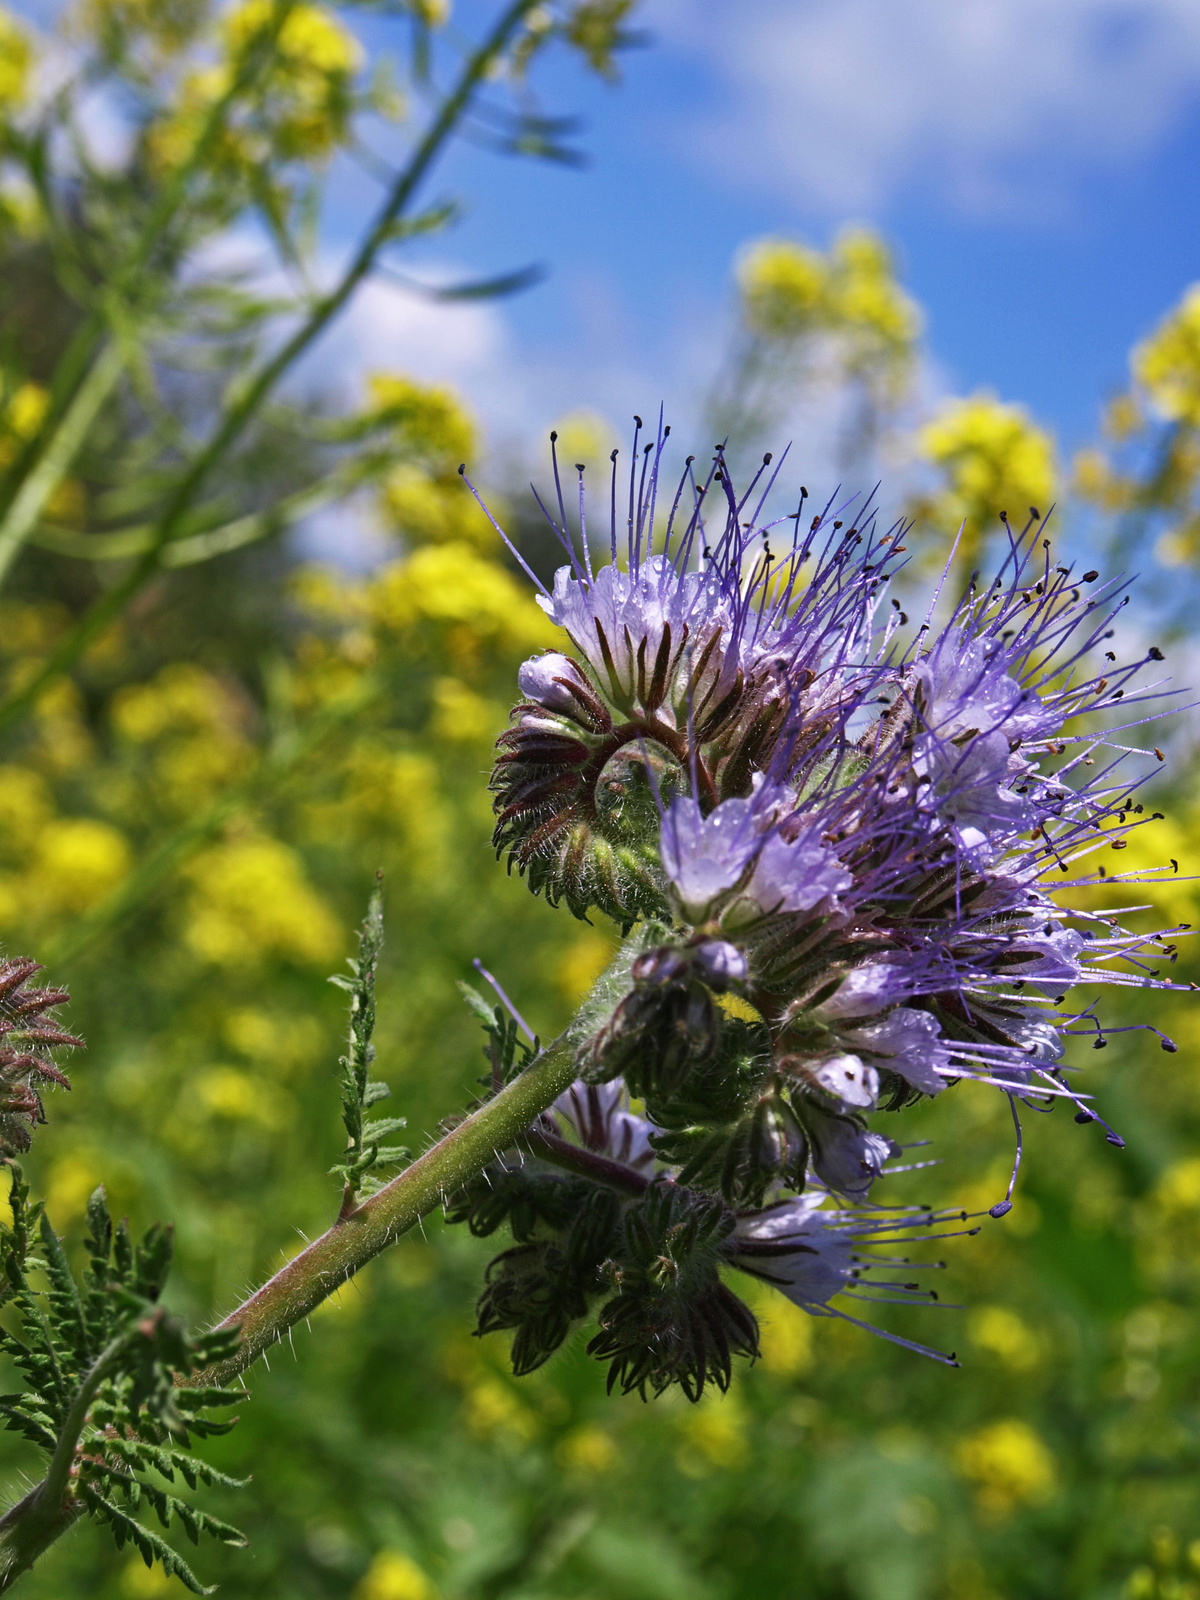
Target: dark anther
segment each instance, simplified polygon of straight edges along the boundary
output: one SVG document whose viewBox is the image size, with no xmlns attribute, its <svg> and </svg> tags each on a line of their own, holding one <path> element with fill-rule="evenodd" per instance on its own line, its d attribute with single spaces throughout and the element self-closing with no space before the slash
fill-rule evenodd
<svg viewBox="0 0 1200 1600">
<path fill-rule="evenodd" d="M 1037 507 L 1031 505 L 1029 508 L 1030 516 L 1036 520 L 1040 520 L 1040 513 Z M 1049 548 L 1049 541 L 1044 541 L 1044 548 Z"/>
<path fill-rule="evenodd" d="M 1156 661 L 1161 661 L 1165 659 L 1163 653 L 1160 648 L 1156 646 L 1151 646 L 1148 655 L 1148 659 Z"/>
<path fill-rule="evenodd" d="M 643 426 L 643 422 L 640 416 L 635 414 L 633 419 L 636 425 L 639 429 Z"/>
<path fill-rule="evenodd" d="M 614 448 L 610 455 L 610 461 L 615 463 L 616 460 L 619 453 L 618 449 Z"/>
<path fill-rule="evenodd" d="M 1095 580 L 1099 575 L 1098 569 L 1093 569 L 1083 574 L 1081 582 L 1089 583 Z"/>
<path fill-rule="evenodd" d="M 989 1215 L 993 1218 L 998 1219 L 1008 1214 L 1012 1207 L 1012 1201 L 1006 1200 L 996 1204 L 990 1208 Z"/>
<path fill-rule="evenodd" d="M 1163 762 L 1165 758 L 1164 754 L 1159 748 L 1155 747 L 1154 753 L 1158 762 Z"/>
<path fill-rule="evenodd" d="M 585 471 L 585 463 L 575 463 L 576 470 L 581 474 Z"/>
<path fill-rule="evenodd" d="M 549 435 L 551 443 L 557 442 L 558 435 L 557 430 L 551 430 L 550 435 Z"/>
<path fill-rule="evenodd" d="M 1098 1036 L 1093 1043 L 1093 1049 L 1096 1050 L 1102 1049 L 1106 1047 L 1108 1042 L 1107 1039 L 1102 1036 Z"/>
<path fill-rule="evenodd" d="M 1177 1053 L 1178 1047 L 1173 1041 L 1165 1037 L 1160 1037 L 1160 1046 L 1162 1050 L 1168 1053 Z"/>
<path fill-rule="evenodd" d="M 695 459 L 695 455 L 689 455 L 685 461 L 685 466 L 690 466 Z"/>
<path fill-rule="evenodd" d="M 1008 514 L 1006 510 L 1001 510 L 999 513 L 1000 520 L 1006 524 L 1008 520 Z"/>
<path fill-rule="evenodd" d="M 769 465 L 772 460 L 772 452 L 766 452 L 763 457 L 763 465 Z"/>
<path fill-rule="evenodd" d="M 465 475 L 465 463 L 461 463 L 457 469 L 459 475 Z"/>
<path fill-rule="evenodd" d="M 1074 1121 L 1078 1124 L 1086 1124 L 1096 1119 L 1093 1113 L 1087 1110 L 1079 1110 L 1074 1117 Z"/>
</svg>

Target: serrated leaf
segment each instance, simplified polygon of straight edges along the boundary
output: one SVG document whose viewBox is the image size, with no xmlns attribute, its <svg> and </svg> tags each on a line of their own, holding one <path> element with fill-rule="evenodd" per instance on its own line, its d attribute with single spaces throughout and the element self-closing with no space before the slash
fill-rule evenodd
<svg viewBox="0 0 1200 1600">
<path fill-rule="evenodd" d="M 407 1119 L 399 1117 L 371 1121 L 363 1126 L 363 1137 L 365 1141 L 375 1142 L 391 1133 L 403 1130 L 407 1125 Z"/>
<path fill-rule="evenodd" d="M 156 1557 L 160 1561 L 166 1576 L 177 1576 L 187 1589 L 200 1596 L 215 1593 L 215 1586 L 203 1586 L 188 1566 L 158 1534 L 138 1522 L 101 1494 L 91 1484 L 84 1484 L 80 1492 L 92 1513 L 110 1524 L 119 1550 L 128 1541 L 138 1549 L 148 1568 Z"/>
<path fill-rule="evenodd" d="M 492 1028 L 495 1024 L 494 1008 L 473 985 L 463 980 L 458 980 L 457 986 L 468 1008 L 476 1015 L 486 1028 Z"/>
</svg>

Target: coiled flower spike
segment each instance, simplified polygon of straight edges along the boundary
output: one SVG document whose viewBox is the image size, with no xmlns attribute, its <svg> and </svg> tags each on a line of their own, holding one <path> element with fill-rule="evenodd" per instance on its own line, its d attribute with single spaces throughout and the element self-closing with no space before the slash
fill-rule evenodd
<svg viewBox="0 0 1200 1600">
<path fill-rule="evenodd" d="M 714 1260 L 766 1279 L 815 1315 L 842 1314 L 830 1300 L 887 1280 L 873 1246 L 965 1216 L 877 1208 L 869 1195 L 903 1148 L 872 1119 L 971 1079 L 1006 1096 L 1017 1136 L 1012 1180 L 990 1215 L 1010 1210 L 1021 1153 L 1021 1108 L 1069 1103 L 1081 1124 L 1100 1120 L 1063 1058 L 1073 1036 L 1105 1041 L 1094 1001 L 1070 1002 L 1088 984 L 1175 988 L 1146 965 L 1182 927 L 1147 936 L 1122 930 L 1119 912 L 1063 907 L 1056 892 L 1114 880 L 1086 860 L 1152 820 L 1136 795 L 1162 758 L 1129 737 L 1160 713 L 1166 689 L 1138 675 L 1164 659 L 1157 648 L 1122 666 L 1108 645 L 1128 596 L 1120 583 L 1056 564 L 1036 512 L 1019 533 L 1004 523 L 1007 551 L 989 588 L 973 581 L 941 626 L 933 625 L 940 590 L 916 631 L 887 589 L 902 567 L 906 524 L 879 534 L 871 507 L 840 512 L 767 516 L 770 456 L 744 494 L 735 493 L 719 449 L 701 480 L 689 456 L 665 516 L 657 508 L 667 429 L 634 454 L 623 534 L 619 537 L 614 463 L 607 564 L 593 565 L 580 467 L 578 528 L 571 532 L 556 460 L 557 515 L 546 512 L 568 559 L 538 601 L 564 632 L 563 647 L 527 661 L 494 772 L 497 847 L 537 890 L 582 916 L 598 908 L 626 925 L 627 940 L 572 1026 L 581 1080 L 558 1105 L 558 1132 L 530 1134 L 532 1163 L 520 1166 L 522 1197 L 546 1181 L 565 1141 L 576 1180 L 609 1188 L 603 1240 L 542 1213 L 532 1231 L 572 1267 L 573 1311 L 555 1324 L 559 1340 L 585 1307 L 601 1317 L 592 1352 L 611 1361 L 610 1380 L 647 1394 L 678 1381 L 690 1395 L 728 1379 L 728 1352 L 755 1353 L 752 1327 L 714 1294 Z M 517 1296 L 543 1331 L 554 1288 L 542 1270 Z M 473 1204 L 498 1220 L 505 1207 L 481 1195 Z M 665 1352 L 691 1343 L 692 1357 L 677 1368 Z M 491 1186 L 512 1184 L 512 1156 Z M 917 1298 L 911 1283 L 881 1298 Z M 661 1330 L 643 1347 L 636 1328 Z"/>
</svg>

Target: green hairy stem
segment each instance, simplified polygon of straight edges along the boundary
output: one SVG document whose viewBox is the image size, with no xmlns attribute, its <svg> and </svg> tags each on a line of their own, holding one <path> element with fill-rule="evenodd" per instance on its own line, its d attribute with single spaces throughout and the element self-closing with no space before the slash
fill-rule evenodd
<svg viewBox="0 0 1200 1600">
<path fill-rule="evenodd" d="M 460 1123 L 387 1185 L 344 1216 L 218 1324 L 220 1329 L 239 1328 L 242 1338 L 235 1355 L 189 1380 L 199 1385 L 227 1384 L 369 1261 L 442 1203 L 447 1195 L 478 1174 L 500 1152 L 512 1145 L 577 1076 L 574 1051 L 563 1035 L 542 1052 L 514 1081 Z"/>
<path fill-rule="evenodd" d="M 535 1058 L 515 1080 L 458 1124 L 396 1178 L 342 1217 L 220 1323 L 217 1331 L 238 1329 L 242 1337 L 234 1355 L 186 1378 L 187 1385 L 199 1388 L 227 1385 L 366 1264 L 444 1202 L 453 1191 L 479 1174 L 496 1155 L 516 1142 L 576 1076 L 575 1054 L 564 1035 Z M 123 1335 L 101 1354 L 80 1386 L 44 1479 L 0 1518 L 0 1593 L 12 1586 L 57 1539 L 69 1530 L 86 1509 L 74 1486 L 79 1443 L 100 1385 L 114 1371 L 136 1330 Z"/>
</svg>

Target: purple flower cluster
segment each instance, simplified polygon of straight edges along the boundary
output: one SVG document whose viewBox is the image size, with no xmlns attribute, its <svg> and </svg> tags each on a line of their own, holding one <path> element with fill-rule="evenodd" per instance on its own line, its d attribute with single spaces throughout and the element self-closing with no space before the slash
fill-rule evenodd
<svg viewBox="0 0 1200 1600">
<path fill-rule="evenodd" d="M 719 449 L 702 475 L 690 456 L 667 507 L 659 489 L 667 430 L 638 449 L 619 535 L 615 472 L 607 563 L 597 568 L 582 515 L 571 533 L 556 461 L 557 516 L 547 513 L 568 559 L 538 602 L 567 635 L 563 647 L 527 662 L 496 768 L 497 845 L 537 888 L 581 915 L 599 907 L 634 931 L 577 1026 L 584 1095 L 605 1092 L 614 1141 L 657 1159 L 658 1177 L 720 1193 L 738 1216 L 725 1253 L 813 1310 L 862 1277 L 861 1245 L 920 1219 L 888 1220 L 869 1203 L 871 1185 L 900 1147 L 865 1120 L 970 1077 L 1007 1095 L 1018 1131 L 1021 1105 L 1069 1100 L 1082 1121 L 1098 1120 L 1061 1059 L 1070 1036 L 1103 1037 L 1093 1001 L 1072 1002 L 1086 984 L 1166 985 L 1147 968 L 1168 937 L 1127 934 L 1114 911 L 1064 909 L 1056 892 L 1106 880 L 1097 852 L 1121 849 L 1151 819 L 1137 797 L 1159 753 L 1138 747 L 1135 731 L 1161 712 L 1162 682 L 1134 683 L 1160 650 L 1119 666 L 1110 643 L 1127 596 L 1121 584 L 1056 563 L 1036 515 L 1018 533 L 1007 524 L 1000 570 L 939 613 L 940 592 L 916 628 L 890 591 L 904 568 L 906 524 L 880 532 L 871 505 L 808 513 L 769 516 L 770 456 L 747 490 L 735 493 Z M 734 992 L 755 1022 L 734 1019 L 714 998 Z M 622 1079 L 646 1102 L 642 1129 L 622 1096 Z M 559 1109 L 586 1145 L 584 1124 L 565 1102 Z"/>
</svg>

